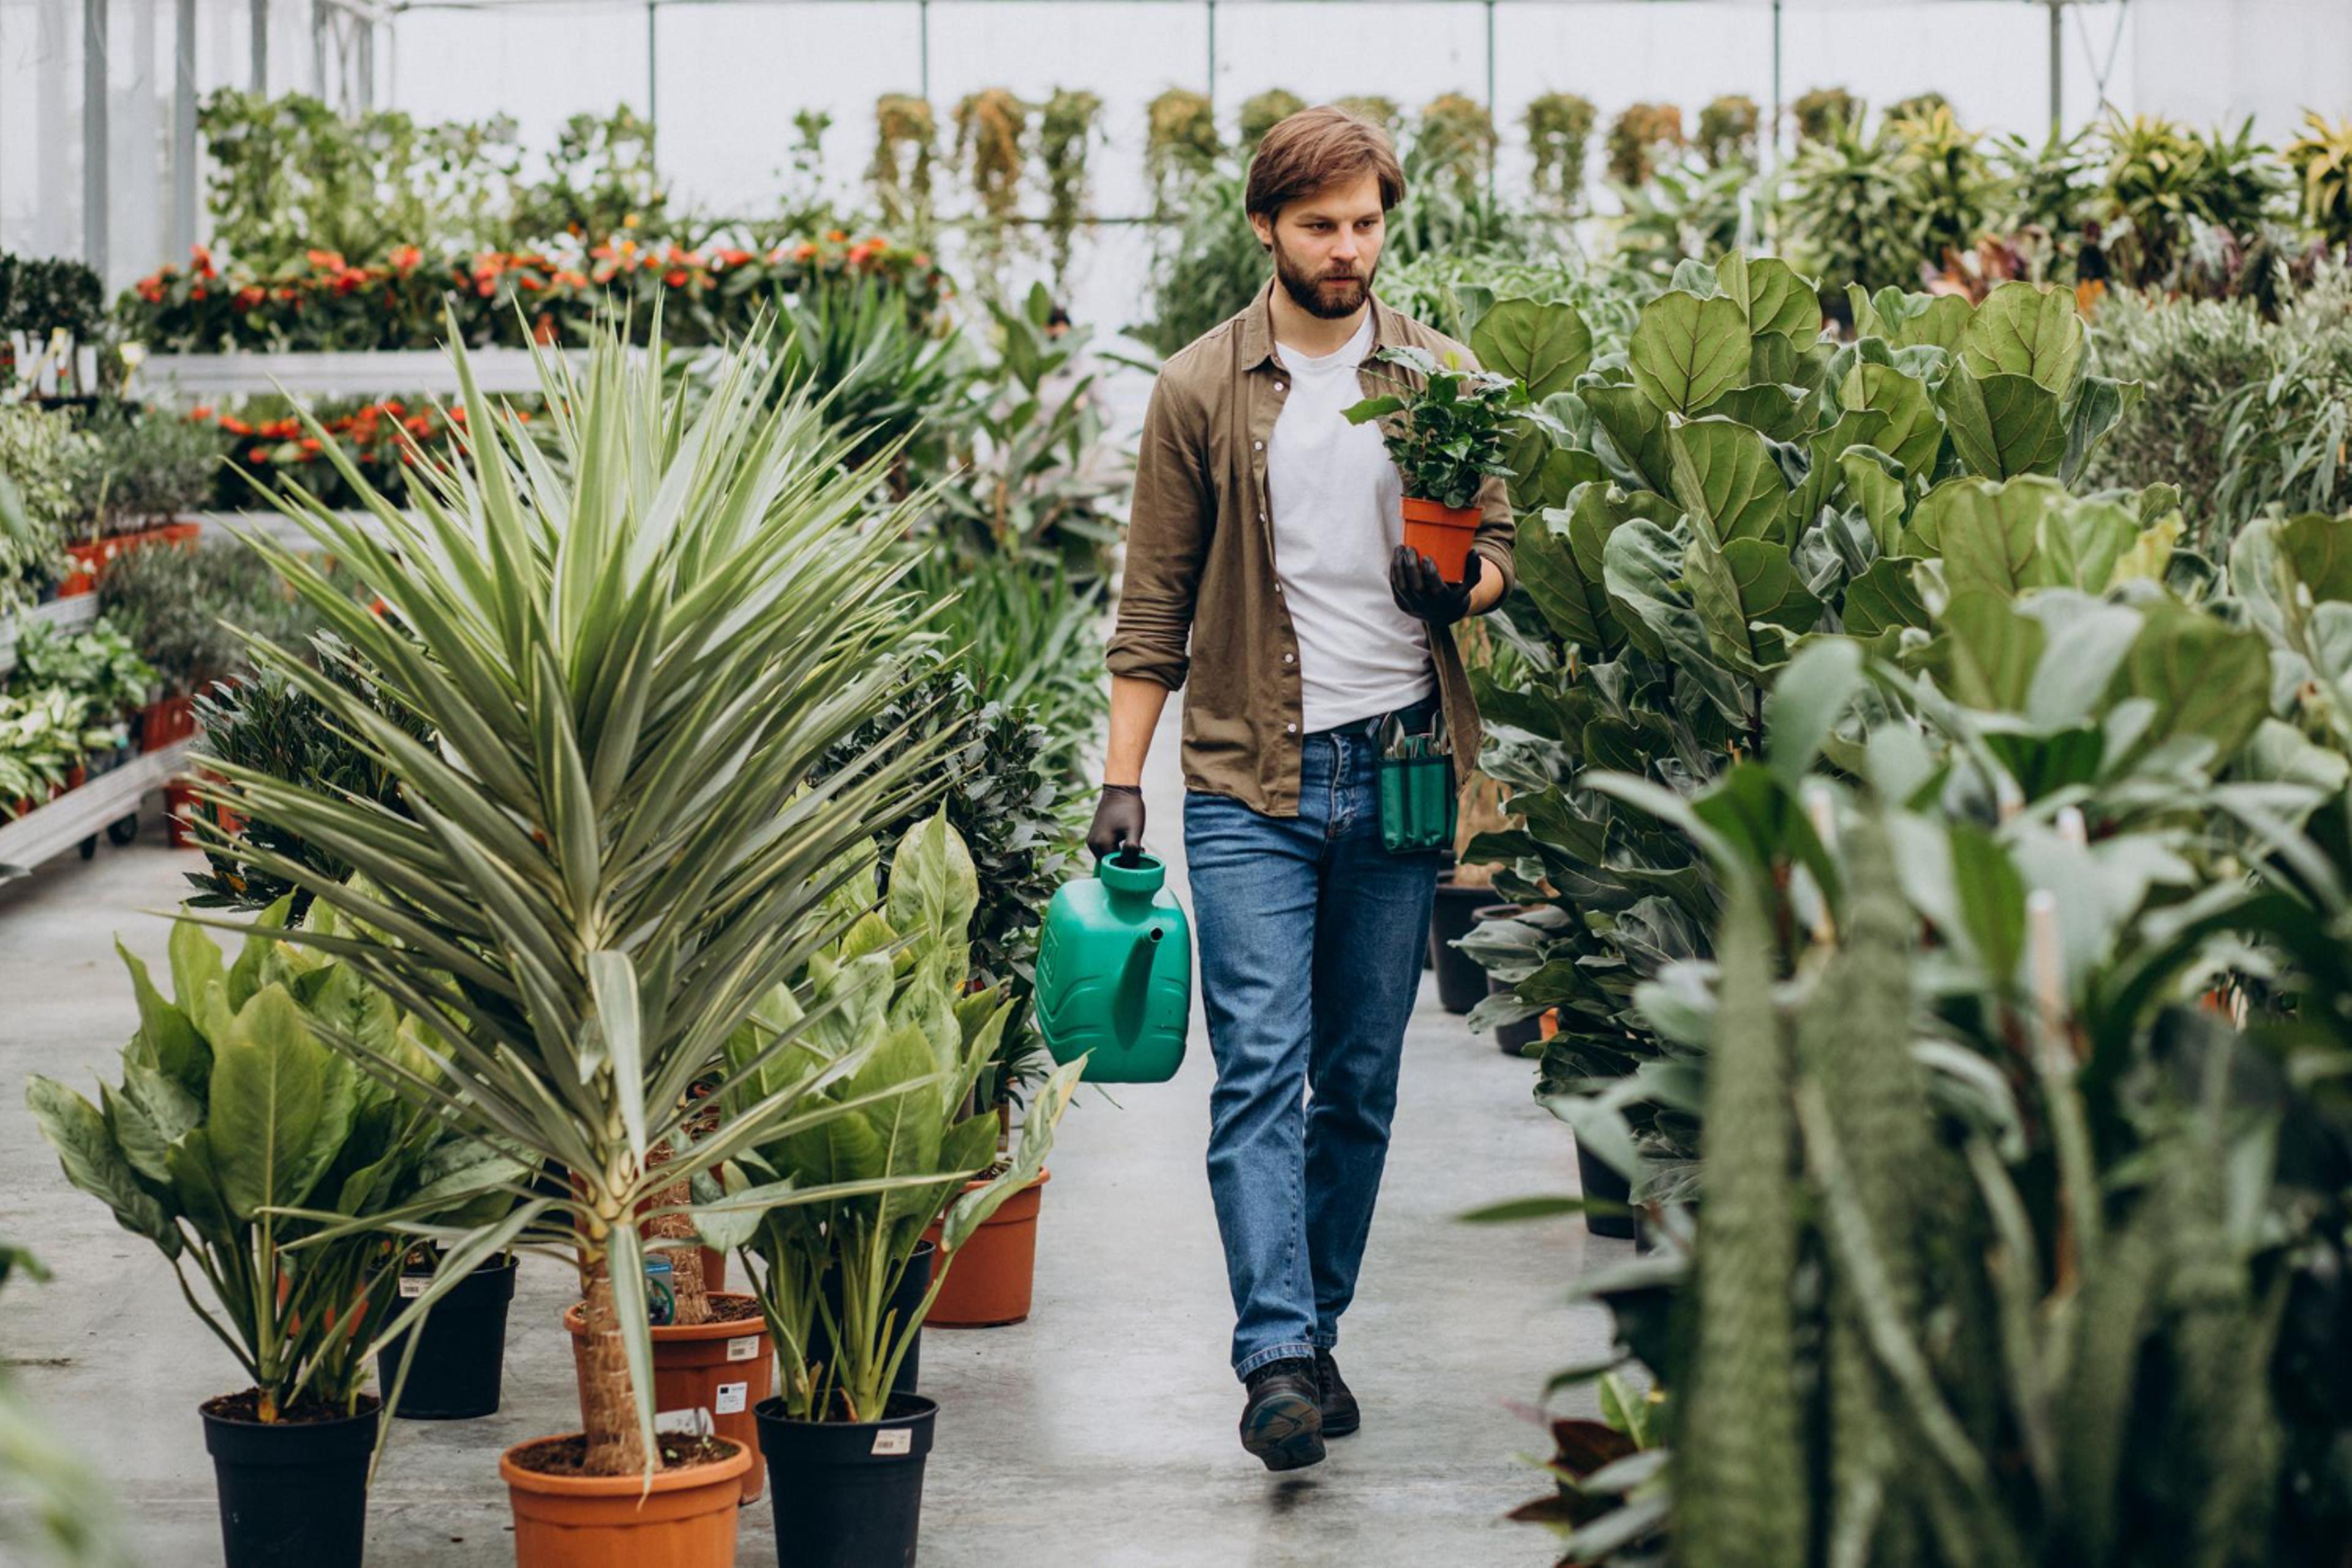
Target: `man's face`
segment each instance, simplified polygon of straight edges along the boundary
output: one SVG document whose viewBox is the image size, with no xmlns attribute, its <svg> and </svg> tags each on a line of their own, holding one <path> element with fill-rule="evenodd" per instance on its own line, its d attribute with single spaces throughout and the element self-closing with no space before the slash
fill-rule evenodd
<svg viewBox="0 0 2352 1568">
<path fill-rule="evenodd" d="M 1252 217 L 1261 241 L 1271 246 L 1278 280 L 1290 298 L 1307 312 L 1323 319 L 1342 319 L 1362 308 L 1370 293 L 1384 237 L 1384 216 L 1377 176 L 1368 174 L 1354 182 L 1324 188 L 1286 205 L 1271 223 L 1260 215 Z"/>
</svg>

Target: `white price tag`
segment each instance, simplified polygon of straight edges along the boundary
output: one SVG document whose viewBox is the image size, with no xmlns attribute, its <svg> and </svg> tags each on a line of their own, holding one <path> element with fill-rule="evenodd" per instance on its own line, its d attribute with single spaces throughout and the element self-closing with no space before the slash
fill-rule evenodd
<svg viewBox="0 0 2352 1568">
<path fill-rule="evenodd" d="M 398 1281 L 398 1293 L 401 1299 L 409 1300 L 422 1298 L 429 1282 L 429 1277 L 419 1275 L 402 1275 Z"/>
<path fill-rule="evenodd" d="M 716 1386 L 713 1409 L 716 1415 L 740 1414 L 747 1408 L 749 1382 L 720 1384 Z"/>
<path fill-rule="evenodd" d="M 876 1456 L 909 1454 L 911 1450 L 912 1430 L 905 1428 L 877 1430 L 869 1453 Z"/>
<path fill-rule="evenodd" d="M 730 1338 L 727 1344 L 726 1360 L 731 1363 L 756 1359 L 760 1341 L 759 1336 Z"/>
</svg>

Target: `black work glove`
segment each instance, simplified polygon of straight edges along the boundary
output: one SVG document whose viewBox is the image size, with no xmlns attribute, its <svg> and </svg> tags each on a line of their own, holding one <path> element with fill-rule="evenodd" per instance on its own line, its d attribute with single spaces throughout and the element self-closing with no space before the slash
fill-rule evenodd
<svg viewBox="0 0 2352 1568">
<path fill-rule="evenodd" d="M 1144 799 L 1139 787 L 1107 784 L 1102 788 L 1099 801 L 1087 837 L 1087 847 L 1097 862 L 1124 847 L 1141 847 L 1146 818 Z"/>
<path fill-rule="evenodd" d="M 1402 610 L 1433 626 L 1451 626 L 1468 616 L 1472 593 L 1479 584 L 1483 571 L 1482 556 L 1474 550 L 1468 556 L 1465 580 L 1457 584 L 1446 583 L 1432 560 L 1402 543 L 1393 553 L 1390 580 L 1393 600 Z"/>
</svg>

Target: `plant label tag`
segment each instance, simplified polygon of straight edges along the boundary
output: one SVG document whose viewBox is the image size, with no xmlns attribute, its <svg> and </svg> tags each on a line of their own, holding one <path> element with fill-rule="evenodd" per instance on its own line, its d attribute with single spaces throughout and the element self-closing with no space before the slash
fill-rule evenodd
<svg viewBox="0 0 2352 1568">
<path fill-rule="evenodd" d="M 713 1435 L 715 1428 L 710 1411 L 707 1407 L 697 1406 L 689 1408 L 657 1412 L 655 1424 L 657 1434 L 690 1436 L 701 1436 Z"/>
<path fill-rule="evenodd" d="M 730 1338 L 727 1343 L 726 1359 L 730 1363 L 754 1360 L 758 1354 L 759 1336 L 754 1336 Z"/>
<path fill-rule="evenodd" d="M 421 1275 L 402 1275 L 398 1281 L 398 1294 L 401 1299 L 411 1300 L 421 1298 L 429 1283 L 429 1277 Z"/>
<path fill-rule="evenodd" d="M 883 1429 L 876 1434 L 870 1451 L 872 1456 L 904 1455 L 911 1452 L 912 1429 Z"/>
<path fill-rule="evenodd" d="M 749 1382 L 720 1384 L 716 1387 L 713 1410 L 716 1415 L 739 1414 L 747 1408 Z"/>
</svg>

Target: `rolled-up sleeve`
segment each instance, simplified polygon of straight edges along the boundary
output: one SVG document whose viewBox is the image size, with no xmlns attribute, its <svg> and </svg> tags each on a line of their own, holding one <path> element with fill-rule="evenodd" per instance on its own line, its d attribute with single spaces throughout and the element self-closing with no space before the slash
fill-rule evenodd
<svg viewBox="0 0 2352 1568">
<path fill-rule="evenodd" d="M 1214 506 L 1202 459 L 1204 446 L 1201 405 L 1163 374 L 1155 384 L 1145 417 L 1138 458 L 1118 614 L 1105 659 L 1111 674 L 1149 679 L 1173 690 L 1181 688 L 1189 668 L 1188 643 L 1202 567 L 1214 520 Z"/>
</svg>

